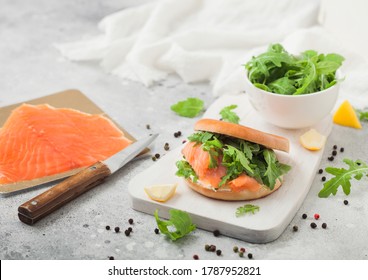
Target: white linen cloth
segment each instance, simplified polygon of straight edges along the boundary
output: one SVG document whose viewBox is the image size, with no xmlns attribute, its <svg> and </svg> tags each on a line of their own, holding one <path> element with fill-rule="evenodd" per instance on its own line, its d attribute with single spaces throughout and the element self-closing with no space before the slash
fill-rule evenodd
<svg viewBox="0 0 368 280">
<path fill-rule="evenodd" d="M 337 52 L 348 58 L 345 62 L 343 72 L 346 76 L 342 90 L 356 106 L 368 105 L 368 99 L 363 97 L 362 92 L 368 92 L 367 65 L 356 55 L 346 50 L 322 28 L 317 26 L 320 0 L 206 0 L 161 0 L 117 12 L 102 19 L 98 26 L 103 34 L 76 42 L 60 44 L 56 46 L 66 58 L 76 61 L 97 60 L 104 70 L 122 78 L 140 82 L 147 86 L 165 78 L 168 74 L 175 73 L 181 77 L 184 82 L 189 83 L 208 81 L 212 84 L 214 95 L 237 94 L 244 91 L 245 70 L 244 65 L 252 55 L 265 50 L 270 43 L 282 43 L 288 51 L 297 53 L 311 48 L 321 52 Z"/>
</svg>

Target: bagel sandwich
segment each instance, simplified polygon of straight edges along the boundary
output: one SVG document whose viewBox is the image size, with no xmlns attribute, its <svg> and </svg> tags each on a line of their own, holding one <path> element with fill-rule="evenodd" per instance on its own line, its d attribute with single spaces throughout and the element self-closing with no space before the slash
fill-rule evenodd
<svg viewBox="0 0 368 280">
<path fill-rule="evenodd" d="M 201 119 L 195 125 L 196 132 L 188 137 L 188 141 L 182 150 L 183 159 L 176 162 L 177 169 L 176 176 L 184 177 L 187 184 L 191 189 L 205 196 L 216 199 L 230 201 L 254 200 L 269 195 L 281 187 L 284 175 L 289 171 L 291 167 L 278 161 L 275 150 L 289 152 L 289 142 L 286 138 L 256 130 L 242 125 L 211 119 Z"/>
</svg>

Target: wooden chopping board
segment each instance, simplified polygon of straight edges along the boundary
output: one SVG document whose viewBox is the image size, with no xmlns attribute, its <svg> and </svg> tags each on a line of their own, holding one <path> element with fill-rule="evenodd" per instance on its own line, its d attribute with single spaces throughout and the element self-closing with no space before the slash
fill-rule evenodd
<svg viewBox="0 0 368 280">
<path fill-rule="evenodd" d="M 236 111 L 241 120 L 241 124 L 266 132 L 286 137 L 290 142 L 290 153 L 277 152 L 279 160 L 292 166 L 292 170 L 284 177 L 284 182 L 281 188 L 269 196 L 253 201 L 234 202 L 214 200 L 203 196 L 191 190 L 185 183 L 183 179 L 175 176 L 176 169 L 175 162 L 182 158 L 181 152 L 182 146 L 170 152 L 160 159 L 154 165 L 132 179 L 128 186 L 133 209 L 153 215 L 155 210 L 159 208 L 159 215 L 164 218 L 169 218 L 168 211 L 173 208 L 182 210 L 189 213 L 197 227 L 211 231 L 220 230 L 221 234 L 254 243 L 264 243 L 273 241 L 279 237 L 291 221 L 300 207 L 309 191 L 312 182 L 315 176 L 321 160 L 323 150 L 312 152 L 302 147 L 299 142 L 299 136 L 310 128 L 299 130 L 288 130 L 276 127 L 265 122 L 251 106 L 245 94 L 237 96 L 225 96 L 218 99 L 207 111 L 203 117 L 220 119 L 219 111 L 224 107 L 233 104 L 239 105 Z M 144 191 L 144 187 L 159 184 L 170 184 L 178 183 L 176 194 L 168 201 L 164 203 L 155 202 L 148 198 Z M 236 217 L 235 213 L 237 208 L 249 203 L 260 207 L 260 211 L 253 215 L 246 215 L 242 217 Z M 313 128 L 328 137 L 332 128 L 332 117 L 328 116 Z"/>
</svg>

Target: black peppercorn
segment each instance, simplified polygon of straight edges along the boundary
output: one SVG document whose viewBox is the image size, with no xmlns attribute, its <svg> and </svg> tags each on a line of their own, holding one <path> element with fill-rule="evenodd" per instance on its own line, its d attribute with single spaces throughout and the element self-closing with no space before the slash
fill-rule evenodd
<svg viewBox="0 0 368 280">
<path fill-rule="evenodd" d="M 295 232 L 298 231 L 298 226 L 294 225 L 293 228 L 294 233 Z"/>
<path fill-rule="evenodd" d="M 322 181 L 326 181 L 326 177 L 324 175 L 321 179 Z"/>
<path fill-rule="evenodd" d="M 322 223 L 322 228 L 325 229 L 327 228 L 327 224 L 326 223 Z"/>
<path fill-rule="evenodd" d="M 113 256 L 109 256 L 109 260 L 114 260 L 114 257 Z"/>
<path fill-rule="evenodd" d="M 328 157 L 329 162 L 330 161 L 333 161 L 335 159 L 333 158 L 335 157 L 332 156 Z"/>
<path fill-rule="evenodd" d="M 130 231 L 129 230 L 125 230 L 125 232 L 124 232 L 126 236 L 129 236 L 130 235 Z"/>
<path fill-rule="evenodd" d="M 155 154 L 156 159 L 159 159 L 160 158 L 160 154 L 158 153 Z"/>
<path fill-rule="evenodd" d="M 215 237 L 218 237 L 220 235 L 220 231 L 219 230 L 215 230 L 213 233 Z"/>
<path fill-rule="evenodd" d="M 221 255 L 222 251 L 220 250 L 216 250 L 216 255 L 219 256 Z"/>
<path fill-rule="evenodd" d="M 319 169 L 318 173 L 321 174 L 323 173 L 323 169 Z"/>
<path fill-rule="evenodd" d="M 164 148 L 164 150 L 168 151 L 170 148 L 168 143 L 165 143 Z"/>
<path fill-rule="evenodd" d="M 312 229 L 313 227 L 313 229 L 317 227 L 316 223 L 312 222 L 310 225 Z"/>
<path fill-rule="evenodd" d="M 182 132 L 180 131 L 178 131 L 174 133 L 174 137 L 177 138 L 181 136 L 182 134 Z"/>
<path fill-rule="evenodd" d="M 150 129 L 150 125 L 148 123 L 146 126 L 147 129 Z"/>
<path fill-rule="evenodd" d="M 129 224 L 133 224 L 134 222 L 132 218 L 131 218 L 128 220 Z"/>
<path fill-rule="evenodd" d="M 106 226 L 106 230 L 110 230 L 110 226 Z"/>
<path fill-rule="evenodd" d="M 340 149 L 340 152 L 344 152 L 344 148 L 342 146 Z"/>
<path fill-rule="evenodd" d="M 157 228 L 154 229 L 155 234 L 159 234 L 159 229 Z"/>
<path fill-rule="evenodd" d="M 337 149 L 337 145 L 334 145 L 333 148 L 335 151 Z"/>
<path fill-rule="evenodd" d="M 250 259 L 254 258 L 253 257 L 253 256 L 250 252 L 248 255 L 249 260 Z"/>
<path fill-rule="evenodd" d="M 337 155 L 337 151 L 335 149 L 332 153 L 333 156 L 336 156 Z"/>
<path fill-rule="evenodd" d="M 307 218 L 307 214 L 304 213 L 302 216 L 303 219 L 306 219 Z"/>
<path fill-rule="evenodd" d="M 344 202 L 344 205 L 348 205 L 349 201 L 348 203 L 348 200 L 344 200 L 343 204 Z"/>
<path fill-rule="evenodd" d="M 119 227 L 115 227 L 114 229 L 117 234 L 120 230 L 120 228 Z"/>
<path fill-rule="evenodd" d="M 127 231 L 128 230 L 130 232 L 134 231 L 133 230 L 132 227 L 128 227 Z"/>
</svg>

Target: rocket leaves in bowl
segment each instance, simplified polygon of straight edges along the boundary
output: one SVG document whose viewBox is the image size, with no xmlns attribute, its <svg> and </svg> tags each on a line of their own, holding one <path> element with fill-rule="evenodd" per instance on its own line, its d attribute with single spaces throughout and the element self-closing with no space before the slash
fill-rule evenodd
<svg viewBox="0 0 368 280">
<path fill-rule="evenodd" d="M 320 54 L 314 50 L 308 50 L 303 52 L 297 56 L 292 55 L 287 52 L 281 44 L 272 44 L 265 53 L 252 57 L 250 61 L 245 64 L 250 82 L 260 89 L 275 93 L 287 95 L 299 95 L 318 92 L 329 88 L 337 83 L 336 74 L 337 69 L 341 66 L 344 59 L 341 55 L 332 53 L 330 54 Z"/>
</svg>

